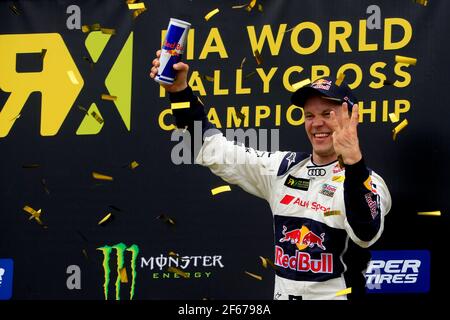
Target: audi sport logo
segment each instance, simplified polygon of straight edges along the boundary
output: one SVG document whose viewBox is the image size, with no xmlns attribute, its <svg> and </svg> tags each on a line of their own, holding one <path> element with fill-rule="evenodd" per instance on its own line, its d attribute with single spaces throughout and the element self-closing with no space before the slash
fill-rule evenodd
<svg viewBox="0 0 450 320">
<path fill-rule="evenodd" d="M 321 168 L 310 168 L 312 169 L 308 169 L 308 175 L 311 176 L 325 176 L 326 172 L 326 170 Z"/>
</svg>

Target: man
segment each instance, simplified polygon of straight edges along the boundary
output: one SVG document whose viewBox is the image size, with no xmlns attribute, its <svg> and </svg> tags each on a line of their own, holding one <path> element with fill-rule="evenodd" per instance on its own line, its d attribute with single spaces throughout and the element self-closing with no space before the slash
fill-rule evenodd
<svg viewBox="0 0 450 320">
<path fill-rule="evenodd" d="M 312 146 L 312 155 L 301 152 L 286 152 L 264 153 L 237 145 L 225 138 L 208 120 L 203 106 L 187 84 L 188 65 L 180 62 L 173 66 L 177 73 L 176 81 L 171 85 L 163 85 L 169 93 L 171 102 L 190 101 L 190 108 L 173 110 L 177 127 L 193 130 L 195 121 L 201 121 L 204 133 L 203 145 L 196 159 L 197 163 L 209 167 L 211 171 L 229 183 L 238 185 L 248 192 L 268 201 L 273 214 L 275 241 L 275 261 L 276 267 L 274 299 L 347 299 L 346 295 L 335 295 L 340 291 L 351 286 L 344 277 L 347 267 L 343 260 L 343 256 L 350 244 L 354 243 L 363 248 L 367 248 L 378 240 L 383 230 L 384 216 L 391 208 L 391 199 L 387 186 L 381 177 L 366 167 L 358 142 L 357 127 L 359 120 L 357 100 L 344 82 L 338 87 L 332 78 L 324 78 L 298 90 L 293 95 L 290 101 L 304 109 L 306 132 Z M 158 51 L 149 76 L 153 79 L 157 73 L 160 51 Z M 357 261 L 360 279 L 364 265 Z"/>
</svg>

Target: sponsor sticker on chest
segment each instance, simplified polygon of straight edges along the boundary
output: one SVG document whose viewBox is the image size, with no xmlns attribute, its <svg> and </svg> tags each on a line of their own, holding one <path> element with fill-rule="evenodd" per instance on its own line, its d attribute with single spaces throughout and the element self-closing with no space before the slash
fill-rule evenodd
<svg viewBox="0 0 450 320">
<path fill-rule="evenodd" d="M 284 185 L 290 188 L 306 191 L 309 189 L 310 181 L 309 179 L 301 178 L 297 178 L 290 175 L 289 175 L 285 181 Z"/>
<path fill-rule="evenodd" d="M 335 186 L 325 183 L 322 186 L 320 191 L 319 192 L 319 193 L 329 197 L 333 197 L 335 192 L 337 188 Z"/>
</svg>

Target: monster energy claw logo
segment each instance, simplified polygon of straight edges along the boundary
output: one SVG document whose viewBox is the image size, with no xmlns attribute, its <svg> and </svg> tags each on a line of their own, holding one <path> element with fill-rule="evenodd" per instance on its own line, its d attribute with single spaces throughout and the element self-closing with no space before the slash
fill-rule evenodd
<svg viewBox="0 0 450 320">
<path fill-rule="evenodd" d="M 104 257 L 103 261 L 104 275 L 105 278 L 103 287 L 104 287 L 105 300 L 108 300 L 108 291 L 110 280 L 110 276 L 111 270 L 109 265 L 111 252 L 115 249 L 117 258 L 117 278 L 115 284 L 116 300 L 120 300 L 121 274 L 124 267 L 125 257 L 125 251 L 131 251 L 131 262 L 130 260 L 132 278 L 130 290 L 130 300 L 132 300 L 134 295 L 136 276 L 136 262 L 139 251 L 139 247 L 134 244 L 128 248 L 124 243 L 120 243 L 112 246 L 107 245 L 96 249 L 103 252 Z"/>
</svg>

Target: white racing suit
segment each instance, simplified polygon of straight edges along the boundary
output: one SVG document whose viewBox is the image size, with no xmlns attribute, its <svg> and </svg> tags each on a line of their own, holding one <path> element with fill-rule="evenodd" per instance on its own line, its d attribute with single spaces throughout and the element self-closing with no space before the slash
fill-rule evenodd
<svg viewBox="0 0 450 320">
<path fill-rule="evenodd" d="M 275 246 L 274 262 L 277 267 L 275 279 L 274 299 L 280 300 L 291 299 L 302 299 L 306 300 L 319 299 L 346 299 L 346 295 L 335 296 L 338 292 L 348 288 L 343 275 L 347 268 L 342 258 L 350 240 L 365 249 L 377 241 L 383 231 L 384 217 L 391 209 L 391 199 L 387 186 L 381 177 L 366 167 L 363 160 L 353 165 L 347 165 L 342 169 L 336 161 L 326 165 L 315 165 L 310 154 L 298 152 L 263 152 L 237 145 L 214 129 L 208 131 L 196 160 L 199 164 L 209 167 L 211 171 L 229 183 L 238 185 L 246 191 L 267 201 L 272 209 Z M 204 130 L 214 127 L 207 120 L 203 106 L 189 88 L 169 96 L 172 102 L 190 101 L 191 105 L 189 109 L 174 110 L 177 127 L 192 130 L 194 121 L 202 121 Z"/>
</svg>

